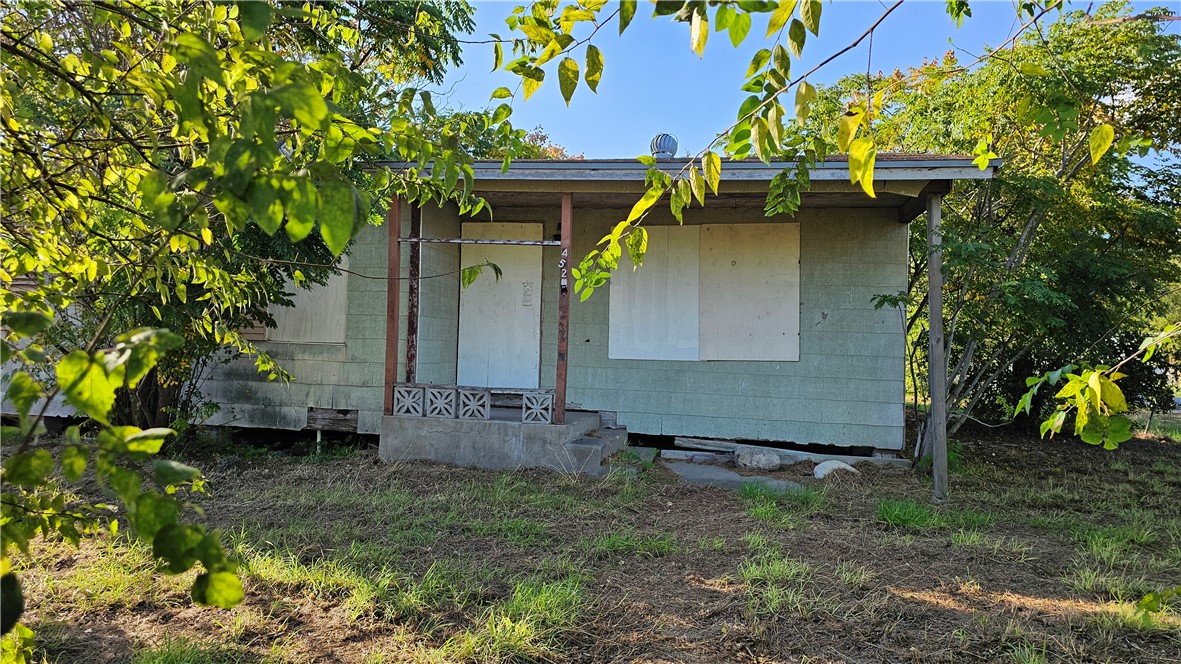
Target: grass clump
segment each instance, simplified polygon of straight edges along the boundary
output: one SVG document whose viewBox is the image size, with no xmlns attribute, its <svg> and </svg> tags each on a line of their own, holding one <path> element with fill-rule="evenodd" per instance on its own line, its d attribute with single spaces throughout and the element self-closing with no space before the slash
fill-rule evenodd
<svg viewBox="0 0 1181 664">
<path fill-rule="evenodd" d="M 621 530 L 597 536 L 588 542 L 586 546 L 594 554 L 604 556 L 630 554 L 646 555 L 658 557 L 670 554 L 677 550 L 677 544 L 675 538 L 670 534 L 664 533 L 640 534 L 630 530 Z"/>
<path fill-rule="evenodd" d="M 550 582 L 531 579 L 517 584 L 512 594 L 501 603 L 489 609 L 484 619 L 477 627 L 463 631 L 449 639 L 442 649 L 449 658 L 465 661 L 550 661 L 560 656 L 557 647 L 560 636 L 576 622 L 581 614 L 583 592 L 580 581 L 573 579 Z"/>
<path fill-rule="evenodd" d="M 887 499 L 879 502 L 877 513 L 877 519 L 893 527 L 920 530 L 940 528 L 948 525 L 947 519 L 926 505 L 922 505 L 912 500 L 899 500 Z"/>
<path fill-rule="evenodd" d="M 804 560 L 783 556 L 771 550 L 745 561 L 739 566 L 738 575 L 747 587 L 747 611 L 753 618 L 788 615 L 799 617 L 808 617 L 823 611 L 833 611 L 836 605 L 833 600 L 822 595 L 813 588 L 811 582 L 814 572 L 813 567 Z"/>
<path fill-rule="evenodd" d="M 870 585 L 877 576 L 875 572 L 864 566 L 860 566 L 850 561 L 842 561 L 837 568 L 837 576 L 844 583 L 852 589 L 859 590 Z"/>
<path fill-rule="evenodd" d="M 911 500 L 902 500 L 886 499 L 879 502 L 877 513 L 878 520 L 893 527 L 914 530 L 927 530 L 955 526 L 965 529 L 978 529 L 989 525 L 995 520 L 991 514 L 970 510 L 949 510 L 945 512 L 939 512 L 930 507 Z"/>
<path fill-rule="evenodd" d="M 826 488 L 804 486 L 782 490 L 777 490 L 760 483 L 745 483 L 740 488 L 739 497 L 744 502 L 747 514 L 757 520 L 779 528 L 792 529 L 803 525 L 802 518 L 823 511 L 827 506 L 828 499 Z"/>
<path fill-rule="evenodd" d="M 185 638 L 167 639 L 162 645 L 138 650 L 131 657 L 130 664 L 236 664 L 252 661 L 242 653 L 221 645 L 206 643 Z"/>
</svg>

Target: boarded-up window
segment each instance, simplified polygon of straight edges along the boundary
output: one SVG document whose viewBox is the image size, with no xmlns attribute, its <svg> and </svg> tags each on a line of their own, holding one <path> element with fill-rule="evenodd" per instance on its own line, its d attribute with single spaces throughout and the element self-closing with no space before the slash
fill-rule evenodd
<svg viewBox="0 0 1181 664">
<path fill-rule="evenodd" d="M 633 271 L 626 257 L 612 279 L 609 312 L 609 357 L 615 359 L 795 361 L 799 358 L 799 224 L 713 224 L 700 226 L 649 227 L 649 250 L 641 269 Z"/>
<path fill-rule="evenodd" d="M 287 286 L 288 292 L 294 292 L 293 307 L 272 306 L 270 312 L 276 323 L 276 327 L 267 331 L 267 341 L 301 343 L 345 343 L 348 290 L 347 274 L 342 273 L 331 277 L 325 286 L 314 286 L 310 289 L 298 288 L 291 284 Z M 348 261 L 346 256 L 341 263 L 341 267 L 348 268 Z"/>
</svg>

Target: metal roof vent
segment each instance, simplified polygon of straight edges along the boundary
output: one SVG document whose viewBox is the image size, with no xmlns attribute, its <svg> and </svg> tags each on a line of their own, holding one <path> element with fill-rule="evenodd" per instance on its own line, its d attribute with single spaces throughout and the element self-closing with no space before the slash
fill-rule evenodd
<svg viewBox="0 0 1181 664">
<path fill-rule="evenodd" d="M 676 156 L 678 145 L 678 141 L 674 135 L 661 133 L 655 136 L 651 142 L 650 147 L 651 153 L 656 157 L 660 159 L 670 159 Z"/>
</svg>

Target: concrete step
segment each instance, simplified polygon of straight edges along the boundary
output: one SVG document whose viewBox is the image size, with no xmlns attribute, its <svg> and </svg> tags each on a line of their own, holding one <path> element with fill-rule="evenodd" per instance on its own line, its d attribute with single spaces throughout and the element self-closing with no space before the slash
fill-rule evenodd
<svg viewBox="0 0 1181 664">
<path fill-rule="evenodd" d="M 566 472 L 575 472 L 598 476 L 605 474 L 607 469 L 603 462 L 614 452 L 613 446 L 609 440 L 587 436 L 564 444 L 562 451 L 566 459 L 559 459 L 559 470 Z"/>
</svg>

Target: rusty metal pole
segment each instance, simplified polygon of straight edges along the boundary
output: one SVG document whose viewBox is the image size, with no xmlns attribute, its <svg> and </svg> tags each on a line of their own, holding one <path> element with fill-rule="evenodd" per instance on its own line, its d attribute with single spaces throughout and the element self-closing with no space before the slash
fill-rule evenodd
<svg viewBox="0 0 1181 664">
<path fill-rule="evenodd" d="M 384 414 L 388 416 L 393 414 L 393 390 L 397 381 L 400 301 L 400 240 L 401 200 L 395 196 L 391 201 L 386 221 L 388 234 L 387 277 L 386 284 L 387 294 L 384 391 Z"/>
<path fill-rule="evenodd" d="M 943 315 L 943 283 L 941 237 L 941 193 L 928 196 L 927 210 L 928 280 L 929 351 L 928 378 L 930 393 L 930 410 L 927 422 L 927 429 L 932 455 L 933 499 L 937 502 L 945 501 L 948 495 L 946 384 L 947 370 Z"/>
<path fill-rule="evenodd" d="M 569 277 L 573 214 L 572 193 L 562 194 L 561 213 L 559 274 L 558 327 L 556 373 L 553 418 L 555 424 L 565 424 L 568 357 L 569 318 L 570 312 L 570 288 Z"/>
</svg>

